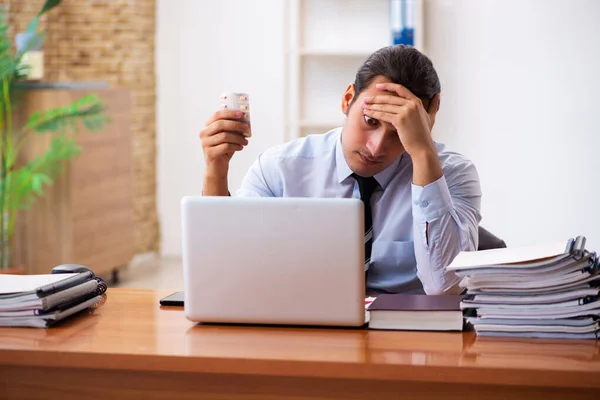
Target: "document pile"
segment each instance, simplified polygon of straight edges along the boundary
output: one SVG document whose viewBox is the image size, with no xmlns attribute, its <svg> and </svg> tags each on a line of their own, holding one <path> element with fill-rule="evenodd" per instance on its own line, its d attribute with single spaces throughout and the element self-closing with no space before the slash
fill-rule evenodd
<svg viewBox="0 0 600 400">
<path fill-rule="evenodd" d="M 36 327 L 45 328 L 50 327 L 70 316 L 92 307 L 96 308 L 105 302 L 107 287 L 103 280 L 95 276 L 92 272 L 87 271 L 80 273 L 46 274 L 38 275 L 12 275 L 6 274 L 0 275 L 0 327 Z"/>
<path fill-rule="evenodd" d="M 585 237 L 579 236 L 575 239 L 560 243 L 514 248 L 495 249 L 475 252 L 461 252 L 448 268 L 463 278 L 459 284 L 468 291 L 461 303 L 467 322 L 471 324 L 479 336 L 497 336 L 520 337 L 597 339 L 600 335 L 599 321 L 600 317 L 600 261 L 596 253 L 585 250 Z"/>
</svg>

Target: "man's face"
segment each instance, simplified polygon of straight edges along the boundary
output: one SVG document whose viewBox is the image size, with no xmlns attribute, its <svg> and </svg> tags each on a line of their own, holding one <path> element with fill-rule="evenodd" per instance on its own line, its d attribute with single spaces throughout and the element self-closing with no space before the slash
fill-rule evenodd
<svg viewBox="0 0 600 400">
<path fill-rule="evenodd" d="M 370 118 L 363 114 L 362 105 L 362 98 L 383 94 L 390 95 L 396 94 L 376 89 L 375 85 L 379 83 L 392 82 L 383 76 L 378 76 L 371 83 L 355 100 L 350 107 L 350 103 L 355 97 L 354 85 L 349 86 L 342 99 L 342 111 L 348 116 L 342 131 L 342 146 L 345 159 L 351 170 L 361 176 L 367 177 L 375 175 L 388 167 L 396 161 L 405 150 L 393 125 L 388 123 Z"/>
</svg>

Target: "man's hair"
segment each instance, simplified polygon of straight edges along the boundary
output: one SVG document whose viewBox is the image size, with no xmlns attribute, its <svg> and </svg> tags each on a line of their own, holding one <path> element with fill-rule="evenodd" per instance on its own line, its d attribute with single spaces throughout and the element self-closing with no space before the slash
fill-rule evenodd
<svg viewBox="0 0 600 400">
<path fill-rule="evenodd" d="M 381 48 L 372 54 L 358 70 L 355 79 L 355 94 L 352 104 L 360 93 L 366 89 L 377 76 L 383 76 L 395 83 L 403 85 L 415 95 L 420 98 L 426 108 L 435 94 L 440 93 L 441 87 L 437 73 L 430 59 L 425 55 L 413 47 L 404 45 L 395 45 Z"/>
</svg>

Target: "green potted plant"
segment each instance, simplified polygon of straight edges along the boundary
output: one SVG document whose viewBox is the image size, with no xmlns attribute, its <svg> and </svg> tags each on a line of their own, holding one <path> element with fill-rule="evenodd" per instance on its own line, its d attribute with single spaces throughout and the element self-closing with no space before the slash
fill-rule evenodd
<svg viewBox="0 0 600 400">
<path fill-rule="evenodd" d="M 30 48 L 39 48 L 43 35 L 37 32 L 38 19 L 45 13 L 60 4 L 60 0 L 47 0 L 37 15 L 32 19 L 27 29 L 28 39 L 22 48 L 13 53 L 9 36 L 6 14 L 4 8 L 0 6 L 0 273 L 9 271 L 11 264 L 11 249 L 13 233 L 18 210 L 26 210 L 38 199 L 43 196 L 45 186 L 50 185 L 62 173 L 64 164 L 77 156 L 82 151 L 70 133 L 82 126 L 89 131 L 98 131 L 108 122 L 103 103 L 94 95 L 86 95 L 69 105 L 35 112 L 20 126 L 15 126 L 14 112 L 19 83 L 26 75 L 26 66 L 21 63 L 23 56 Z M 42 155 L 22 163 L 19 156 L 30 137 L 38 134 L 52 135 L 49 147 Z"/>
</svg>

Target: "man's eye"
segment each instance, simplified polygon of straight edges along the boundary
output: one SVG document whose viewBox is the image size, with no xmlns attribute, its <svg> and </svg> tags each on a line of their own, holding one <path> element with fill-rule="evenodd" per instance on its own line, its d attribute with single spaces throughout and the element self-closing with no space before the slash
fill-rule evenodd
<svg viewBox="0 0 600 400">
<path fill-rule="evenodd" d="M 374 127 L 378 126 L 379 123 L 378 120 L 375 119 L 365 115 L 364 117 L 365 121 L 369 126 Z"/>
</svg>

